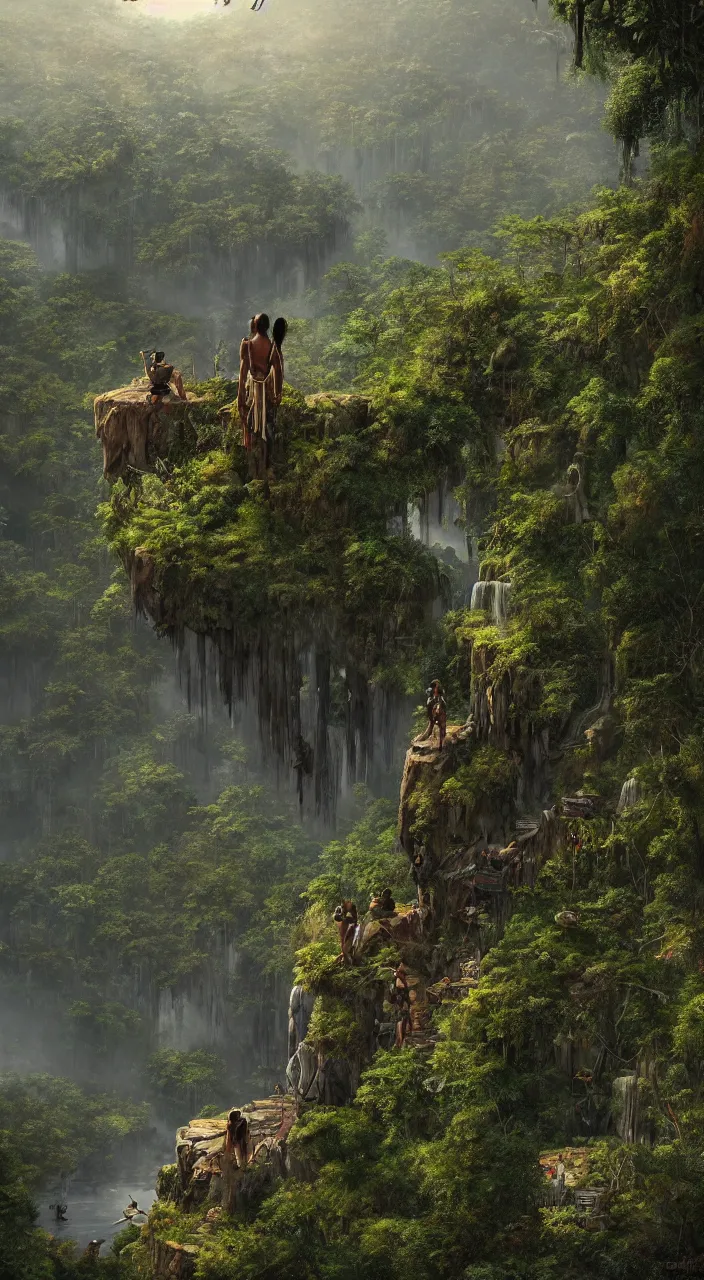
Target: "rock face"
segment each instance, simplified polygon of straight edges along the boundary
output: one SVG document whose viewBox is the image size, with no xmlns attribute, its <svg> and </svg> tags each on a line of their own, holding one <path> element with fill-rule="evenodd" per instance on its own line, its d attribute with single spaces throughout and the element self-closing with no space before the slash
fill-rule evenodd
<svg viewBox="0 0 704 1280">
<path fill-rule="evenodd" d="M 369 993 L 359 1003 L 355 1012 L 359 1023 L 365 1034 L 366 1048 L 351 1056 L 341 1057 L 325 1056 L 305 1040 L 316 998 L 316 993 L 306 991 L 300 986 L 293 986 L 289 1004 L 289 1059 L 287 1067 L 287 1081 L 298 1114 L 310 1105 L 342 1106 L 352 1100 L 358 1088 L 362 1068 L 372 1056 L 378 1044 L 375 1028 L 381 1016 L 381 1002 L 376 991 Z M 362 928 L 356 940 L 356 954 L 361 954 Z"/>
<path fill-rule="evenodd" d="M 197 1246 L 162 1240 L 150 1233 L 149 1242 L 149 1251 L 153 1280 L 193 1280 L 198 1252 Z"/>
<path fill-rule="evenodd" d="M 301 985 L 297 985 L 292 988 L 289 1001 L 288 1048 L 289 1059 L 294 1055 L 298 1047 L 305 1038 L 307 1032 L 315 1001 L 315 993 L 307 992 Z"/>
<path fill-rule="evenodd" d="M 327 1106 L 343 1106 L 353 1098 L 359 1085 L 360 1065 L 348 1059 L 327 1057 L 316 1051 L 304 1041 L 298 1047 L 290 1059 L 287 1068 L 287 1081 L 299 1107 L 309 1104 L 316 1103 Z"/>
<path fill-rule="evenodd" d="M 147 379 L 137 379 L 129 386 L 105 393 L 95 398 L 94 407 L 96 434 L 103 446 L 103 473 L 105 478 L 113 482 L 119 478 L 128 479 L 131 474 L 154 471 L 159 460 L 164 461 L 173 454 L 176 445 L 180 451 L 193 446 L 196 434 L 191 410 L 202 401 L 190 395 L 185 402 L 174 394 L 154 405 L 147 399 L 150 385 Z"/>
<path fill-rule="evenodd" d="M 351 433 L 364 429 L 371 422 L 373 415 L 372 404 L 367 398 L 352 394 L 336 394 L 325 392 L 306 397 L 306 409 L 317 434 L 333 436 Z"/>
<path fill-rule="evenodd" d="M 201 399 L 170 399 L 155 408 L 148 403 L 145 380 L 98 397 L 95 402 L 96 431 L 103 444 L 105 477 L 132 487 L 128 498 L 119 485 L 112 504 L 116 530 L 121 527 L 118 554 L 130 576 L 135 607 L 176 643 L 185 668 L 197 670 L 201 690 L 207 686 L 206 666 L 214 666 L 225 703 L 250 702 L 261 727 L 264 747 L 281 761 L 295 783 L 301 801 L 332 820 L 344 777 L 371 785 L 397 748 L 396 732 L 408 701 L 404 693 L 372 678 L 382 659 L 390 667 L 396 652 L 406 652 L 407 634 L 429 622 L 442 585 L 437 563 L 419 548 L 408 548 L 413 560 L 412 587 L 395 595 L 393 564 L 407 550 L 392 543 L 387 549 L 389 572 L 381 577 L 397 622 L 380 626 L 373 606 L 352 607 L 353 591 L 341 591 L 319 606 L 321 564 L 329 559 L 335 576 L 347 573 L 347 538 L 325 535 L 325 548 L 309 535 L 319 518 L 326 529 L 341 530 L 361 519 L 353 486 L 323 483 L 317 448 L 341 460 L 342 472 L 355 473 L 354 453 L 338 452 L 339 440 L 363 435 L 373 420 L 373 406 L 365 397 L 329 394 L 305 398 L 287 390 L 279 410 L 269 472 L 259 475 L 259 460 L 242 448 L 234 404 L 218 405 L 228 386 L 207 390 Z M 187 478 L 179 473 L 182 463 L 217 454 L 217 498 L 212 519 L 198 516 L 198 534 L 183 541 L 176 522 L 167 538 L 147 544 L 134 516 L 167 505 L 173 515 L 189 502 Z M 379 522 L 388 515 L 386 494 L 373 496 Z M 216 574 L 200 576 L 210 558 L 221 566 Z M 155 473 L 164 485 L 143 483 L 142 476 Z M 347 704 L 344 719 L 337 712 L 338 695 Z"/>
</svg>

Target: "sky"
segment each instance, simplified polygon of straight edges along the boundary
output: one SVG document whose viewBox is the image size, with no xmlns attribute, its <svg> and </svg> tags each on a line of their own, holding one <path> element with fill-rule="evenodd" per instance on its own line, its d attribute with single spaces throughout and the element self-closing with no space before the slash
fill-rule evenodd
<svg viewBox="0 0 704 1280">
<path fill-rule="evenodd" d="M 222 0 L 215 6 L 215 0 L 116 0 L 121 6 L 127 2 L 132 5 L 145 15 L 164 17 L 181 21 L 197 16 L 223 10 Z M 232 0 L 231 9 L 246 7 L 247 0 Z"/>
</svg>

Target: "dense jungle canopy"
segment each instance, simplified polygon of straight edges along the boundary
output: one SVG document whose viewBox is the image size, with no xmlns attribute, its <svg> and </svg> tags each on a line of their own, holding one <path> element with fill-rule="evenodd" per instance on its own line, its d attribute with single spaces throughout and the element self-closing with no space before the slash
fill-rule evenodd
<svg viewBox="0 0 704 1280">
<path fill-rule="evenodd" d="M 283 1181 L 207 1234 L 195 1213 L 158 1208 L 156 1237 L 199 1244 L 198 1280 L 400 1280 L 411 1268 L 419 1280 L 657 1280 L 668 1263 L 704 1254 L 704 993 L 702 435 L 704 256 L 701 6 L 675 0 L 497 0 L 338 4 L 269 0 L 260 15 L 230 4 L 191 22 L 111 0 L 5 0 L 0 13 L 0 969 L 0 1280 L 150 1277 L 150 1259 L 136 1226 L 117 1236 L 108 1256 L 93 1260 L 37 1230 L 34 1202 L 76 1171 L 97 1179 L 197 1114 L 212 1114 L 283 1079 L 289 974 L 320 994 L 310 1036 L 317 1050 L 352 1053 L 364 984 L 378 980 L 378 965 L 340 973 L 330 915 L 341 896 L 365 900 L 387 884 L 401 902 L 416 893 L 396 837 L 397 749 L 430 677 L 442 677 L 452 718 L 465 722 L 478 652 L 493 688 L 507 688 L 512 720 L 550 744 L 550 800 L 584 791 L 604 802 L 603 817 L 571 824 L 574 841 L 547 860 L 534 887 L 513 892 L 511 917 L 485 954 L 479 986 L 437 1019 L 441 1037 L 433 1052 L 378 1050 L 351 1106 L 312 1109 L 295 1127 L 290 1148 L 317 1176 Z M 254 709 L 235 698 L 232 720 L 188 639 L 178 654 L 135 614 L 122 564 L 146 545 L 173 618 L 216 634 L 234 600 L 242 628 L 290 620 L 287 644 L 327 629 L 330 734 L 345 726 L 353 664 L 398 717 L 384 761 L 321 816 L 300 805 L 287 768 L 263 747 Z M 205 404 L 194 455 L 107 491 L 91 420 L 92 397 L 140 374 L 140 347 L 166 347 Z M 234 397 L 238 341 L 263 304 L 289 316 L 282 452 L 266 493 L 252 486 L 232 424 L 217 411 Z M 451 777 L 425 786 L 414 814 L 416 839 L 429 842 L 458 806 L 520 815 L 515 751 L 469 746 Z M 512 584 L 509 621 L 470 607 L 460 565 L 414 537 L 407 518 L 439 487 L 460 501 L 471 557 L 486 579 Z M 541 1208 L 539 1152 L 587 1148 L 592 1182 L 607 1189 L 607 1228 L 585 1232 L 573 1207 Z M 354 392 L 373 406 L 364 428 L 317 436 L 305 423 L 303 395 Z M 637 1080 L 639 1127 L 623 1139 L 610 1118 L 615 1081 L 630 1073 Z M 592 1046 L 589 1072 L 564 1072 L 559 1055 L 571 1044 Z M 573 521 L 568 475 L 577 458 L 588 515 Z M 626 778 L 636 803 L 615 811 Z M 295 668 L 304 699 L 315 677 Z M 451 954 L 455 924 L 436 943 Z"/>
</svg>

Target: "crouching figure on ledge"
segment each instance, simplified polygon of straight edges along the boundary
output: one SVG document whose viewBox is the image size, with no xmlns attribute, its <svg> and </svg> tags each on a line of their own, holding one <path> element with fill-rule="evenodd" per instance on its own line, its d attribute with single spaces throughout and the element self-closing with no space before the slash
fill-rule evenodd
<svg viewBox="0 0 704 1280">
<path fill-rule="evenodd" d="M 439 680 L 434 679 L 426 692 L 426 710 L 428 717 L 428 725 L 420 740 L 426 740 L 434 737 L 435 728 L 437 727 L 439 738 L 439 747 L 442 751 L 446 733 L 447 719 L 447 711 L 443 688 Z"/>
<path fill-rule="evenodd" d="M 181 373 L 171 365 L 165 362 L 165 353 L 161 351 L 154 351 L 148 354 L 142 351 L 141 355 L 144 363 L 145 372 L 150 382 L 151 386 L 146 398 L 148 404 L 159 405 L 163 399 L 172 395 L 174 390 L 181 400 L 187 400 Z"/>
</svg>

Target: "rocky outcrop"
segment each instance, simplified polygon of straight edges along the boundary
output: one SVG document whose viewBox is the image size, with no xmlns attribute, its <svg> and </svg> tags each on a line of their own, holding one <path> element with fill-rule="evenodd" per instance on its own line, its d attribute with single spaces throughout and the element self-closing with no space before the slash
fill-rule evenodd
<svg viewBox="0 0 704 1280">
<path fill-rule="evenodd" d="M 112 482 L 120 478 L 129 480 L 138 473 L 151 472 L 176 454 L 183 454 L 195 446 L 197 434 L 192 415 L 192 409 L 203 401 L 189 394 L 186 402 L 173 394 L 153 404 L 149 392 L 150 383 L 145 379 L 136 379 L 131 385 L 99 395 L 94 402 L 95 430 L 103 449 L 103 475 Z"/>
<path fill-rule="evenodd" d="M 567 827 L 554 807 L 526 809 L 524 800 L 535 791 L 530 783 L 548 751 L 546 743 L 508 715 L 508 689 L 490 690 L 483 665 L 473 678 L 472 710 L 465 726 L 449 726 L 443 749 L 437 741 L 416 738 L 407 754 L 401 787 L 398 828 L 400 842 L 409 857 L 425 919 L 426 968 L 433 981 L 484 953 L 510 915 L 513 890 L 534 885 L 540 866 L 557 851 Z M 501 803 L 478 796 L 469 801 L 442 794 L 443 784 L 453 779 L 484 742 L 511 753 L 518 776 L 514 800 Z M 440 924 L 455 937 L 456 954 L 451 966 L 442 951 L 432 957 L 432 939 Z M 426 811 L 431 802 L 433 818 L 417 824 L 421 801 Z"/>
<path fill-rule="evenodd" d="M 247 1162 L 229 1150 L 226 1142 L 227 1116 L 195 1119 L 178 1131 L 176 1141 L 178 1177 L 173 1180 L 169 1189 L 175 1203 L 188 1210 L 206 1202 L 212 1206 L 224 1206 L 230 1213 L 240 1200 L 246 1200 L 253 1189 L 253 1184 L 260 1188 L 263 1182 L 286 1174 L 286 1140 L 296 1115 L 294 1101 L 290 1095 L 274 1095 L 266 1099 L 252 1102 L 241 1108 L 240 1113 L 247 1123 Z"/>
<path fill-rule="evenodd" d="M 315 1103 L 327 1106 L 343 1106 L 353 1098 L 359 1085 L 361 1064 L 348 1058 L 327 1057 L 303 1041 L 289 1060 L 287 1068 L 287 1081 L 299 1107 Z"/>
<path fill-rule="evenodd" d="M 163 622 L 162 598 L 156 587 L 156 567 L 154 557 L 147 548 L 137 547 L 132 555 L 128 563 L 132 599 L 136 612 L 150 619 L 158 626 Z"/>
<path fill-rule="evenodd" d="M 292 990 L 289 1005 L 289 1060 L 287 1066 L 287 1083 L 299 1114 L 311 1105 L 341 1106 L 350 1102 L 356 1094 L 363 1068 L 371 1059 L 378 1045 L 377 1030 L 382 1012 L 381 984 L 377 983 L 359 993 L 354 1003 L 354 1013 L 359 1034 L 356 1051 L 337 1056 L 311 1042 L 309 1036 L 310 1022 L 317 995 L 297 985 Z M 353 954 L 357 957 L 362 955 L 361 937 L 364 929 L 359 926 Z"/>
<path fill-rule="evenodd" d="M 318 436 L 336 436 L 346 434 L 354 434 L 369 425 L 374 417 L 372 403 L 368 398 L 352 394 L 335 394 L 328 391 L 306 397 L 305 402 L 306 409 L 303 419 L 304 429 L 314 432 Z"/>
<path fill-rule="evenodd" d="M 163 1240 L 149 1232 L 148 1243 L 152 1280 L 193 1280 L 198 1253 L 197 1245 L 183 1244 L 170 1240 Z"/>
<path fill-rule="evenodd" d="M 353 1097 L 359 1082 L 359 1071 L 354 1063 L 348 1059 L 328 1057 L 313 1048 L 306 1040 L 316 996 L 314 992 L 306 991 L 301 985 L 295 985 L 291 992 L 289 1004 L 289 1057 L 286 1073 L 288 1086 L 295 1101 L 296 1110 L 300 1112 L 307 1105 L 314 1103 L 333 1106 L 343 1105 Z"/>
<path fill-rule="evenodd" d="M 288 1053 L 289 1059 L 293 1057 L 299 1046 L 304 1040 L 307 1032 L 315 1001 L 315 994 L 307 991 L 300 985 L 296 985 L 292 988 L 289 1000 L 288 1023 Z"/>
<path fill-rule="evenodd" d="M 199 1250 L 198 1239 L 215 1230 L 222 1214 L 230 1214 L 261 1197 L 275 1180 L 289 1176 L 308 1177 L 312 1174 L 300 1161 L 292 1160 L 288 1151 L 288 1136 L 296 1118 L 296 1105 L 292 1095 L 276 1094 L 261 1100 L 256 1100 L 240 1108 L 238 1114 L 247 1125 L 240 1145 L 228 1141 L 228 1115 L 195 1118 L 176 1132 L 177 1163 L 161 1169 L 157 1182 L 157 1200 L 150 1215 L 145 1233 L 150 1256 L 153 1278 L 168 1280 L 172 1277 L 191 1280 L 196 1270 Z M 178 1211 L 201 1216 L 201 1223 L 188 1243 L 180 1243 L 168 1238 Z"/>
<path fill-rule="evenodd" d="M 312 801 L 316 811 L 332 821 L 344 778 L 372 785 L 397 751 L 397 730 L 409 700 L 396 684 L 374 678 L 380 668 L 391 669 L 398 653 L 405 653 L 409 637 L 430 622 L 443 580 L 436 560 L 418 545 L 401 545 L 390 533 L 383 560 L 389 570 L 362 607 L 359 582 L 371 579 L 364 539 L 356 544 L 351 534 L 365 534 L 369 519 L 381 529 L 389 514 L 383 489 L 370 495 L 371 512 L 356 494 L 354 450 L 339 450 L 338 437 L 347 441 L 364 432 L 373 420 L 373 406 L 366 397 L 326 393 L 305 398 L 287 389 L 277 416 L 276 435 L 266 478 L 252 476 L 253 458 L 241 448 L 232 403 L 220 409 L 220 397 L 232 389 L 225 385 L 188 402 L 172 397 L 156 408 L 147 403 L 146 381 L 99 396 L 95 403 L 96 430 L 103 444 L 105 476 L 131 487 L 127 496 L 118 485 L 112 500 L 116 549 L 130 578 L 135 606 L 175 643 L 190 697 L 191 671 L 202 697 L 214 670 L 226 705 L 250 703 L 260 726 L 262 747 L 284 764 L 303 804 Z M 205 465 L 200 475 L 218 491 L 211 508 L 190 511 L 189 481 L 179 464 L 210 453 L 217 456 L 214 479 Z M 325 574 L 350 577 L 350 588 L 326 596 L 321 608 L 321 581 Z M 144 522 L 135 517 L 152 511 L 165 536 L 145 543 Z M 399 561 L 410 564 L 406 588 L 396 596 L 394 566 Z M 327 483 L 323 457 L 335 460 L 336 484 Z M 319 520 L 326 531 L 320 542 L 309 534 Z M 164 484 L 142 481 L 152 471 Z M 386 606 L 394 618 L 379 623 Z M 184 511 L 183 529 L 173 517 Z"/>
<path fill-rule="evenodd" d="M 471 731 L 464 726 L 447 725 L 444 745 L 441 750 L 436 736 L 430 739 L 416 738 L 406 753 L 400 791 L 398 818 L 398 832 L 401 846 L 412 859 L 416 852 L 416 842 L 411 833 L 415 815 L 414 796 L 421 782 L 430 778 L 439 781 L 451 775 L 457 763 L 456 748 L 471 736 Z M 444 831 L 439 823 L 435 825 L 438 846 L 444 841 Z M 430 868 L 426 866 L 426 878 Z"/>
</svg>

